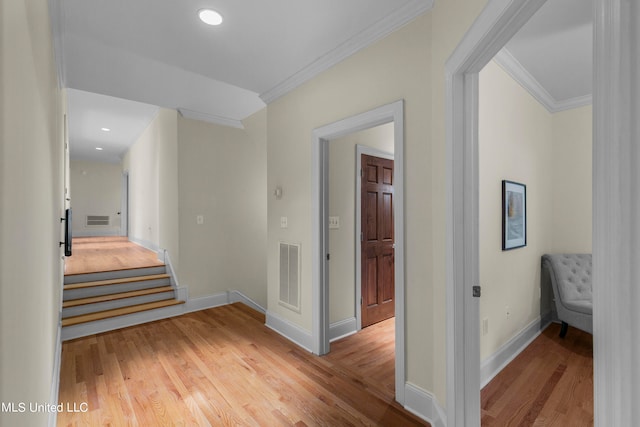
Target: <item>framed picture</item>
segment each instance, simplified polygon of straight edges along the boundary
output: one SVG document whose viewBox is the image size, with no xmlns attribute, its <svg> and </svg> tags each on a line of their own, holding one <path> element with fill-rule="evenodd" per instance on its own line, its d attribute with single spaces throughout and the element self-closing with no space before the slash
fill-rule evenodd
<svg viewBox="0 0 640 427">
<path fill-rule="evenodd" d="M 502 182 L 502 250 L 508 250 L 526 246 L 526 232 L 527 228 L 526 205 L 526 185 L 504 180 Z"/>
</svg>

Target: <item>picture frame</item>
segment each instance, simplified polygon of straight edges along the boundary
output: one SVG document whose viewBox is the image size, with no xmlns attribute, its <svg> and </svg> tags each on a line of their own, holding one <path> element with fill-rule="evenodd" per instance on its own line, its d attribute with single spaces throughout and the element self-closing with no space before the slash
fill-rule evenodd
<svg viewBox="0 0 640 427">
<path fill-rule="evenodd" d="M 502 250 L 504 251 L 519 248 L 526 246 L 527 240 L 527 218 L 526 185 L 508 180 L 502 180 Z"/>
</svg>

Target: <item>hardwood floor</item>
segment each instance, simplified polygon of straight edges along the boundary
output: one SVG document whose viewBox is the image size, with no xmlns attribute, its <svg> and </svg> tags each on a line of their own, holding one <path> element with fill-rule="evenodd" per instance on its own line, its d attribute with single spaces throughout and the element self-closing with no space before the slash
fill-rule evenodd
<svg viewBox="0 0 640 427">
<path fill-rule="evenodd" d="M 70 275 L 135 268 L 164 265 L 157 258 L 156 253 L 129 241 L 126 237 L 81 237 L 72 239 L 73 255 L 65 259 L 65 275 Z"/>
<path fill-rule="evenodd" d="M 593 342 L 592 335 L 571 327 L 564 340 L 559 337 L 560 324 L 551 324 L 545 331 L 487 385 L 481 392 L 482 414 L 482 426 L 590 426 L 594 424 L 593 411 Z"/>
<path fill-rule="evenodd" d="M 332 344 L 332 353 L 324 357 L 313 356 L 264 326 L 264 316 L 238 303 L 66 342 L 63 347 L 59 403 L 79 406 L 86 401 L 88 412 L 61 412 L 58 416 L 58 426 L 130 425 L 149 426 L 171 425 L 216 426 L 332 426 L 355 425 L 406 426 L 427 424 L 393 402 L 393 320 L 380 323 Z"/>
</svg>

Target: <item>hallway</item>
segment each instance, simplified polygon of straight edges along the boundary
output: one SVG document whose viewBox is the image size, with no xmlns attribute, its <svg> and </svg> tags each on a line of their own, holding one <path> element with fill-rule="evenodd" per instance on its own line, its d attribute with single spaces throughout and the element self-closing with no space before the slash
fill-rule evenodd
<svg viewBox="0 0 640 427">
<path fill-rule="evenodd" d="M 156 253 L 130 241 L 125 237 L 74 237 L 72 245 L 73 255 L 66 258 L 65 276 L 98 272 L 121 270 L 165 265 L 158 258 Z"/>
</svg>

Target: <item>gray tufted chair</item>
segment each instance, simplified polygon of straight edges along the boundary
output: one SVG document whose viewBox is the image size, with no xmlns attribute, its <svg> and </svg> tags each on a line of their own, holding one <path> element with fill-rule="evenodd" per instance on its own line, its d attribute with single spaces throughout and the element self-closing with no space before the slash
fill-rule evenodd
<svg viewBox="0 0 640 427">
<path fill-rule="evenodd" d="M 544 254 L 542 258 L 542 275 L 548 274 L 553 291 L 558 318 L 563 323 L 560 334 L 561 338 L 567 334 L 568 324 L 587 332 L 592 333 L 592 258 L 591 254 Z"/>
</svg>

